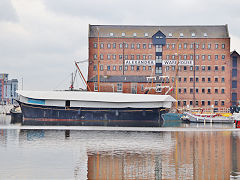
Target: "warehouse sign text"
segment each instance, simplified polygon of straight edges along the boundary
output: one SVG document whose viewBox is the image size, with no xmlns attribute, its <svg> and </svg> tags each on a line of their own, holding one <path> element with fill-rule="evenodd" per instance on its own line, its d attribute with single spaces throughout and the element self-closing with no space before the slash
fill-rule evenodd
<svg viewBox="0 0 240 180">
<path fill-rule="evenodd" d="M 177 65 L 182 66 L 180 65 L 185 66 L 193 66 L 194 64 L 193 65 L 193 60 L 179 60 L 179 64 Z M 176 65 L 177 61 L 175 60 L 163 60 L 162 63 L 162 65 L 167 65 L 165 66 L 170 65 Z"/>
<path fill-rule="evenodd" d="M 125 65 L 131 65 L 146 66 L 150 66 L 155 65 L 155 60 L 125 60 Z"/>
</svg>

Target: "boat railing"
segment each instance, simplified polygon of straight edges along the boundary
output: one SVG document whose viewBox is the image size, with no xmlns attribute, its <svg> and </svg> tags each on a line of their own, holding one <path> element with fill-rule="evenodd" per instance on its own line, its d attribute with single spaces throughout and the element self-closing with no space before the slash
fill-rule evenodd
<svg viewBox="0 0 240 180">
<path fill-rule="evenodd" d="M 205 108 L 197 107 L 199 108 L 187 107 L 182 107 L 184 108 L 179 108 L 178 111 L 180 112 L 184 112 L 188 111 L 186 112 L 197 113 L 208 114 L 212 113 L 210 114 L 215 113 L 230 113 L 230 108 Z"/>
</svg>

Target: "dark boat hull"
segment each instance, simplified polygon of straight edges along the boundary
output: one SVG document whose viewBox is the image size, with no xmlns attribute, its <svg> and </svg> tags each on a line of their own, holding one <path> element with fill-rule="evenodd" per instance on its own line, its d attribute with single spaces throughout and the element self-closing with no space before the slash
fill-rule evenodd
<svg viewBox="0 0 240 180">
<path fill-rule="evenodd" d="M 19 102 L 22 110 L 23 116 L 23 125 L 54 125 L 77 126 L 112 126 L 145 127 L 157 127 L 162 126 L 163 122 L 161 115 L 165 113 L 165 109 L 161 108 L 123 108 L 119 109 L 113 108 L 83 108 L 73 107 L 69 108 L 54 106 L 47 106 L 27 104 Z"/>
</svg>

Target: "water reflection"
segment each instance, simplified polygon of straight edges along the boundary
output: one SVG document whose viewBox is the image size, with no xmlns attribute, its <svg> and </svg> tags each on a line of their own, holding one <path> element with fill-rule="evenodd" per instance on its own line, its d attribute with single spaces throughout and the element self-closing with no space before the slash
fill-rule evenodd
<svg viewBox="0 0 240 180">
<path fill-rule="evenodd" d="M 226 131 L 216 132 L 154 132 L 127 132 L 79 131 L 43 130 L 0 130 L 0 179 L 34 179 L 38 178 L 45 179 L 141 179 L 229 179 L 231 177 L 237 176 L 240 171 L 240 132 L 230 132 Z"/>
</svg>

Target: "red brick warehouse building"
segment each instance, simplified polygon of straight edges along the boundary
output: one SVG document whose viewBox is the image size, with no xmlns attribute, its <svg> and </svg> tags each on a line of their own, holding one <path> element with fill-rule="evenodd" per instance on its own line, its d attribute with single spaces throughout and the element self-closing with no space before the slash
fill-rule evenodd
<svg viewBox="0 0 240 180">
<path fill-rule="evenodd" d="M 182 107 L 188 105 L 193 106 L 193 94 L 195 97 L 195 105 L 201 107 L 229 107 L 230 103 L 230 39 L 227 25 L 211 26 L 139 26 L 117 25 L 89 25 L 89 55 L 88 84 L 92 90 L 98 91 L 98 60 L 100 63 L 99 70 L 100 78 L 100 91 L 131 93 L 144 93 L 147 87 L 157 87 L 155 91 L 166 92 L 161 88 L 157 88 L 160 86 L 167 85 L 175 89 L 169 93 L 175 97 L 177 87 L 177 95 L 178 105 Z M 194 61 L 195 63 L 195 92 L 194 89 Z M 164 79 L 160 76 L 167 76 L 170 78 Z M 175 86 L 177 78 L 177 86 Z"/>
</svg>

